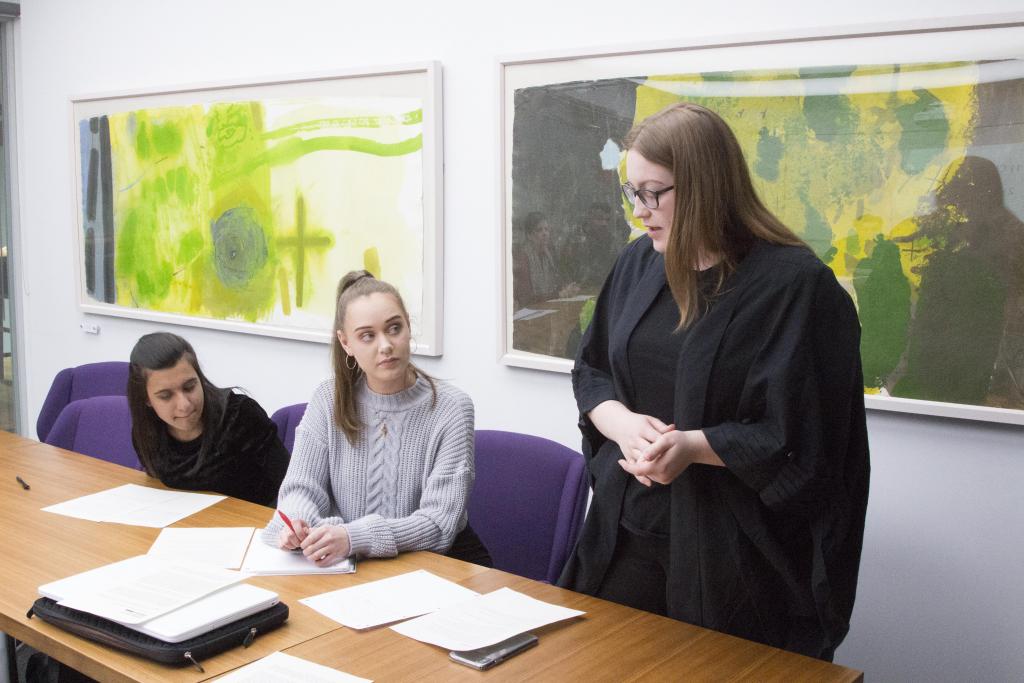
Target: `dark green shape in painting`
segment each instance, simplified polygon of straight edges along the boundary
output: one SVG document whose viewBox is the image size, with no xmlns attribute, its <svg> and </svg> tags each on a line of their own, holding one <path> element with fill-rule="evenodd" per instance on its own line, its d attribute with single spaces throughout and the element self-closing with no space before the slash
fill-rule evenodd
<svg viewBox="0 0 1024 683">
<path fill-rule="evenodd" d="M 802 189 L 798 192 L 800 200 L 804 207 L 805 219 L 805 227 L 803 238 L 811 247 L 817 256 L 826 263 L 830 262 L 837 251 L 832 245 L 833 233 L 830 225 L 816 208 L 807 195 L 806 190 Z"/>
<path fill-rule="evenodd" d="M 782 140 L 778 136 L 771 134 L 766 127 L 762 127 L 759 132 L 759 137 L 757 147 L 757 156 L 754 166 L 754 170 L 757 175 L 767 181 L 776 181 L 779 176 L 779 164 L 784 152 Z"/>
<path fill-rule="evenodd" d="M 214 250 L 213 256 L 216 273 L 223 284 L 231 288 L 243 288 L 256 276 L 267 261 L 268 253 L 264 231 L 257 218 L 256 212 L 250 207 L 240 206 L 224 212 L 213 224 L 211 228 Z"/>
<path fill-rule="evenodd" d="M 902 170 L 910 176 L 919 173 L 938 155 L 944 151 L 949 131 L 949 123 L 942 102 L 928 90 L 914 90 L 916 101 L 899 106 L 895 112 L 901 131 L 899 143 Z"/>
<path fill-rule="evenodd" d="M 804 97 L 802 109 L 808 125 L 814 132 L 817 138 L 825 142 L 841 142 L 850 140 L 850 136 L 857 128 L 860 116 L 845 95 L 815 95 Z"/>
<path fill-rule="evenodd" d="M 808 126 L 812 129 L 819 140 L 830 142 L 848 139 L 850 134 L 856 129 L 859 119 L 858 113 L 845 95 L 813 95 L 804 97 L 802 107 Z M 798 70 L 799 77 L 804 80 L 845 78 L 851 75 L 857 68 L 853 66 L 805 67 Z"/>
<path fill-rule="evenodd" d="M 1002 336 L 1006 289 L 989 260 L 967 248 L 956 251 L 944 249 L 933 254 L 924 268 L 908 345 L 906 373 L 891 392 L 901 397 L 977 405 L 984 404 Z"/>
<path fill-rule="evenodd" d="M 889 375 L 896 367 L 905 348 L 911 313 L 911 293 L 909 281 L 902 269 L 899 246 L 879 235 L 876 239 L 871 255 L 861 260 L 853 273 L 853 284 L 857 296 L 858 312 L 862 327 L 861 352 L 865 387 L 883 388 Z"/>
</svg>

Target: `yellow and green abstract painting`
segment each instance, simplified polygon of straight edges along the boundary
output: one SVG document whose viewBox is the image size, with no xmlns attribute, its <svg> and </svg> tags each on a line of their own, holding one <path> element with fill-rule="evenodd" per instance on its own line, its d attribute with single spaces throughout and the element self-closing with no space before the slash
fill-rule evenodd
<svg viewBox="0 0 1024 683">
<path fill-rule="evenodd" d="M 335 287 L 342 274 L 363 267 L 400 287 L 414 320 L 419 320 L 423 303 L 423 109 L 416 97 L 318 97 L 216 102 L 146 108 L 89 116 L 78 121 L 81 159 L 84 286 L 90 300 L 132 309 L 208 319 L 254 323 L 297 331 L 328 332 L 333 324 Z"/>
<path fill-rule="evenodd" d="M 610 207 L 616 216 L 604 238 L 626 244 L 621 225 L 642 230 L 618 191 L 622 170 L 621 141 L 632 125 L 674 101 L 699 102 L 723 116 L 738 136 L 759 194 L 767 206 L 802 237 L 834 272 L 856 301 L 863 329 L 862 356 L 867 393 L 979 406 L 1024 409 L 1024 171 L 1024 61 L 928 63 L 670 74 L 544 85 L 517 90 L 513 166 L 513 220 L 539 210 L 563 230 L 562 240 L 572 240 L 593 206 Z M 563 180 L 566 165 L 578 167 L 571 181 Z"/>
</svg>

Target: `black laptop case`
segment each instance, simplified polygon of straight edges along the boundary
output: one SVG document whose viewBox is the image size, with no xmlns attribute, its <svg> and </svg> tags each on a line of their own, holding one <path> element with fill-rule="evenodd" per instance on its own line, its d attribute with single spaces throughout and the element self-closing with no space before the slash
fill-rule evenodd
<svg viewBox="0 0 1024 683">
<path fill-rule="evenodd" d="M 198 636 L 176 643 L 166 642 L 110 620 L 85 612 L 62 606 L 50 598 L 39 598 L 34 602 L 27 615 L 30 619 L 34 615 L 67 631 L 88 639 L 152 660 L 171 665 L 194 665 L 202 672 L 201 660 L 240 645 L 247 647 L 254 638 L 283 624 L 288 618 L 289 610 L 286 604 L 279 603 Z"/>
</svg>

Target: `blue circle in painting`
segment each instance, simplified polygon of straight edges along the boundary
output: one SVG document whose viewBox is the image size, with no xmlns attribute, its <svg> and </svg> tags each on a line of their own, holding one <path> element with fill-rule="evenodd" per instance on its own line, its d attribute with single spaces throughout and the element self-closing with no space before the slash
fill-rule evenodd
<svg viewBox="0 0 1024 683">
<path fill-rule="evenodd" d="M 225 211 L 211 226 L 214 248 L 214 263 L 217 275 L 226 286 L 234 288 L 244 287 L 251 281 L 266 262 L 268 253 L 264 232 L 257 218 L 256 212 L 250 207 L 240 206 Z"/>
</svg>

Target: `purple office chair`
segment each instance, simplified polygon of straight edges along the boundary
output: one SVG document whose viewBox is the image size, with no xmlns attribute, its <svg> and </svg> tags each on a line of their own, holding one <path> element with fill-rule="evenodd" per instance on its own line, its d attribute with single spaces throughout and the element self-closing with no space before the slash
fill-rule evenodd
<svg viewBox="0 0 1024 683">
<path fill-rule="evenodd" d="M 290 454 L 294 446 L 295 436 L 295 431 L 303 416 L 307 406 L 306 402 L 283 407 L 276 411 L 271 415 L 271 419 L 276 425 L 279 438 Z"/>
<path fill-rule="evenodd" d="M 49 432 L 45 443 L 136 469 L 142 469 L 131 439 L 132 422 L 126 396 L 96 396 L 70 402 L 60 413 Z"/>
<path fill-rule="evenodd" d="M 126 396 L 129 363 L 121 361 L 111 361 L 86 364 L 61 370 L 55 377 L 40 411 L 37 421 L 37 434 L 40 441 L 46 441 L 49 432 L 63 409 L 72 401 L 97 396 Z"/>
<path fill-rule="evenodd" d="M 588 489 L 583 455 L 548 439 L 514 432 L 479 430 L 475 432 L 476 478 L 468 505 L 469 523 L 490 552 L 495 568 L 549 583 L 556 581 L 576 541 L 584 518 Z"/>
</svg>

